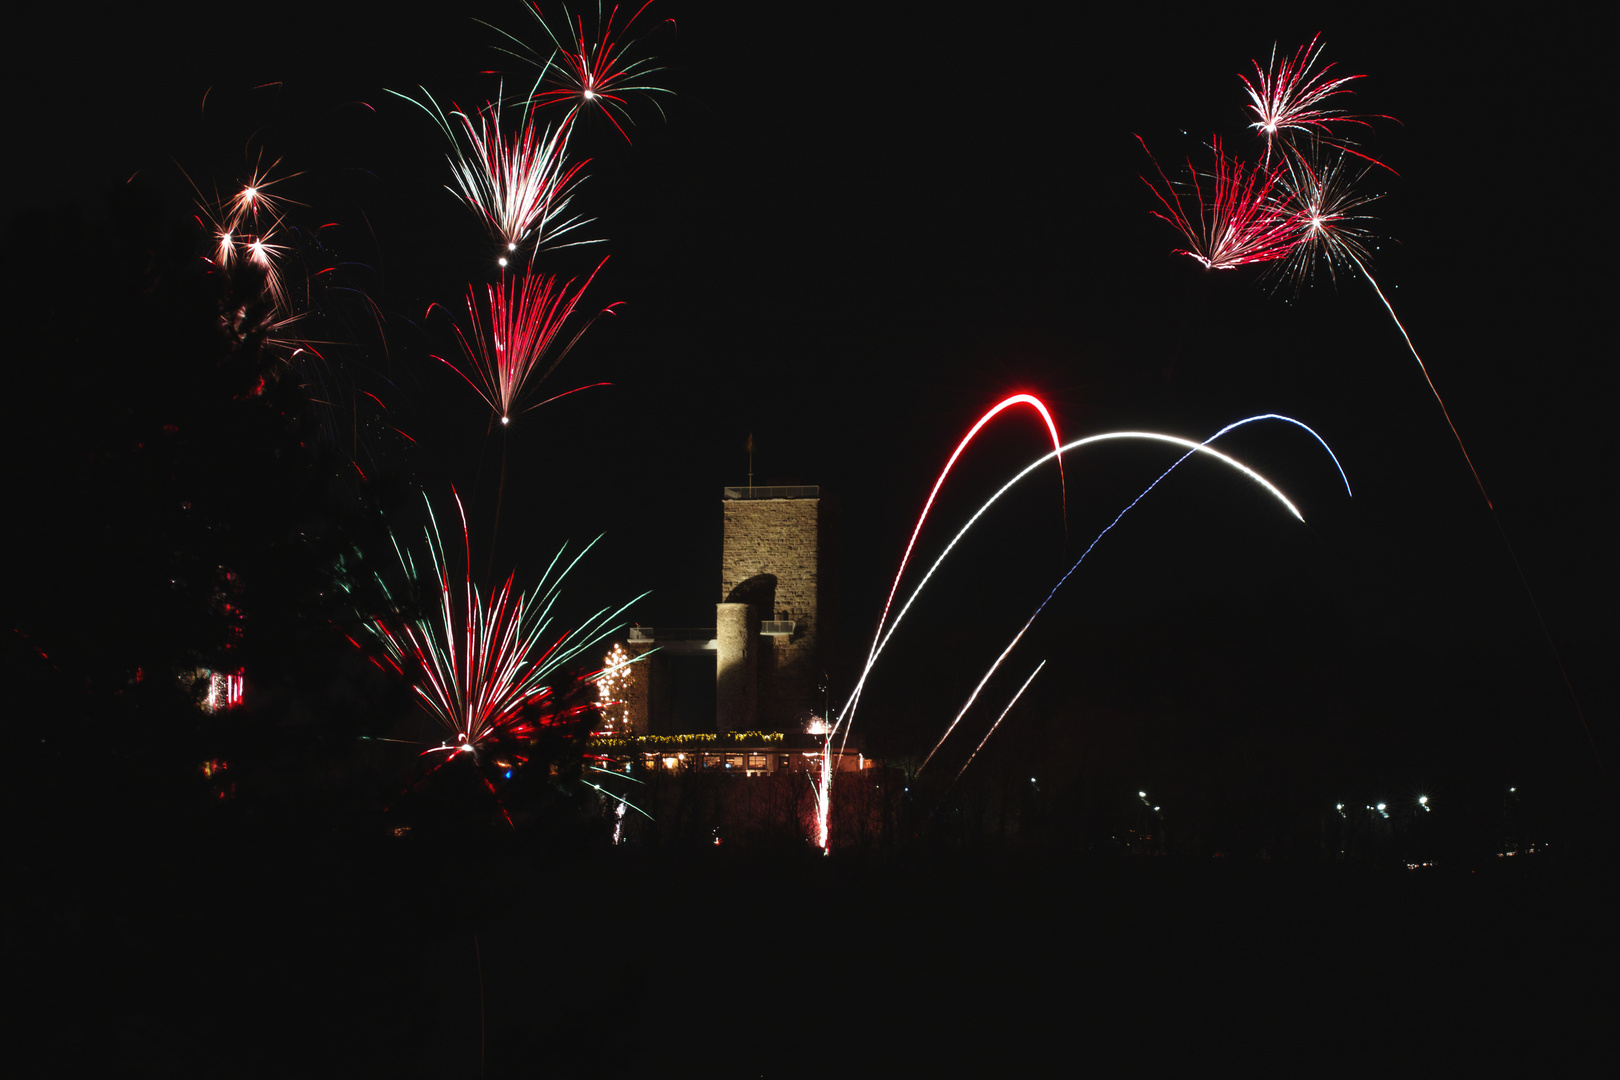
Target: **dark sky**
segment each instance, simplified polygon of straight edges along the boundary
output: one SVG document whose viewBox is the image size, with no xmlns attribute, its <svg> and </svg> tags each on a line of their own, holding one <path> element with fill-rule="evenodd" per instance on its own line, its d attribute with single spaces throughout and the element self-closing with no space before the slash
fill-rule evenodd
<svg viewBox="0 0 1620 1080">
<path fill-rule="evenodd" d="M 753 432 L 757 483 L 819 483 L 842 504 L 840 577 L 847 651 L 866 641 L 916 513 L 947 453 L 984 408 L 1021 389 L 1046 399 L 1066 436 L 1139 428 L 1199 438 L 1252 413 L 1284 412 L 1310 424 L 1334 446 L 1356 492 L 1347 500 L 1326 456 L 1296 429 L 1257 425 L 1224 444 L 1291 494 L 1310 524 L 1303 527 L 1220 468 L 1189 464 L 1100 545 L 987 696 L 987 721 L 1040 659 L 1052 660 L 1025 707 L 1076 724 L 1153 727 L 1142 761 L 1246 761 L 1278 745 L 1319 773 L 1340 757 L 1360 776 L 1590 759 L 1590 751 L 1496 524 L 1509 536 L 1601 742 L 1613 718 L 1607 519 L 1612 498 L 1601 375 L 1611 357 L 1612 265 L 1600 259 L 1613 216 L 1599 189 L 1607 147 L 1589 122 L 1598 66 L 1582 26 L 1475 15 L 1467 25 L 1393 22 L 1347 7 L 1330 22 L 1174 21 L 1156 7 L 1101 23 L 1078 15 L 855 16 L 658 0 L 645 45 L 666 63 L 664 115 L 637 101 L 633 146 L 600 123 L 579 135 L 592 160 L 578 201 L 606 243 L 541 264 L 571 274 L 610 254 L 592 297 L 624 307 L 594 326 L 549 385 L 615 382 L 524 416 L 511 432 L 498 560 L 530 574 L 560 541 L 608 534 L 578 579 L 605 602 L 653 589 L 634 617 L 653 626 L 709 623 L 718 594 L 719 487 L 745 481 L 744 439 Z M 7 217 L 96 194 L 138 171 L 184 207 L 185 179 L 229 191 L 254 155 L 281 160 L 293 220 L 320 226 L 386 316 L 386 345 L 355 329 L 342 376 L 381 397 L 415 448 L 370 448 L 442 500 L 454 483 L 488 527 L 499 449 L 480 401 L 431 355 L 455 348 L 435 301 L 460 309 L 468 282 L 488 280 L 490 244 L 448 192 L 441 137 L 422 113 L 382 91 L 426 86 L 441 102 L 480 103 L 494 88 L 491 66 L 523 73 L 470 14 L 533 37 L 517 2 L 378 19 L 379 6 L 337 3 L 193 8 L 161 26 L 134 10 L 92 20 L 63 8 L 8 73 L 17 110 L 1 194 Z M 1254 267 L 1212 275 L 1180 256 L 1143 183 L 1142 136 L 1169 170 L 1216 133 L 1236 155 L 1253 153 L 1238 74 L 1277 44 L 1290 51 L 1319 30 L 1339 71 L 1362 74 L 1354 107 L 1379 116 L 1365 145 L 1399 174 L 1376 173 L 1377 274 L 1426 362 L 1498 507 L 1494 523 L 1400 335 L 1364 280 L 1272 289 Z M 927 740 L 1083 546 L 1171 460 L 1163 449 L 1118 445 L 1069 460 L 1066 536 L 1054 476 L 1036 476 L 946 565 L 874 684 L 864 723 Z M 939 508 L 918 557 L 928 560 L 988 493 L 1041 450 L 1042 431 L 1017 412 L 988 430 Z"/>
</svg>

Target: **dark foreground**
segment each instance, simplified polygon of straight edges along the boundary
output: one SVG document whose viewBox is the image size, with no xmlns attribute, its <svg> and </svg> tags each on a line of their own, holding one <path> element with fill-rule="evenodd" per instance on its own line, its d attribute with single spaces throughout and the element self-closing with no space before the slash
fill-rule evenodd
<svg viewBox="0 0 1620 1080">
<path fill-rule="evenodd" d="M 10 1010 L 13 1051 L 63 1073 L 170 1076 L 792 1076 L 997 1074 L 1057 1070 L 1115 1075 L 1167 1066 L 1252 1067 L 1305 1075 L 1566 1063 L 1612 1022 L 1613 891 L 1598 857 L 1556 854 L 1418 871 L 1341 863 L 1104 858 L 1047 849 L 767 860 L 723 848 L 677 859 L 618 849 L 538 856 L 508 840 L 456 844 L 311 835 L 310 839 L 90 845 L 74 860 L 32 851 L 7 877 L 5 968 L 27 1000 Z"/>
</svg>

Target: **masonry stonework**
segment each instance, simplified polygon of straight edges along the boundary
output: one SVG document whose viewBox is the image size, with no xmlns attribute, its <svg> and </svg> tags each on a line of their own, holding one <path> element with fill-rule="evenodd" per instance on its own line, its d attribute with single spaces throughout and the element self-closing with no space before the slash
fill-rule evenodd
<svg viewBox="0 0 1620 1080">
<path fill-rule="evenodd" d="M 830 509 L 822 498 L 723 498 L 722 603 L 747 603 L 752 606 L 750 631 L 752 674 L 756 689 L 757 727 L 778 731 L 796 727 L 806 712 L 823 712 L 823 699 L 817 688 L 823 680 L 823 653 L 828 646 L 824 629 L 832 584 L 825 572 L 829 566 Z M 793 621 L 794 630 L 786 636 L 760 636 L 761 621 Z"/>
</svg>

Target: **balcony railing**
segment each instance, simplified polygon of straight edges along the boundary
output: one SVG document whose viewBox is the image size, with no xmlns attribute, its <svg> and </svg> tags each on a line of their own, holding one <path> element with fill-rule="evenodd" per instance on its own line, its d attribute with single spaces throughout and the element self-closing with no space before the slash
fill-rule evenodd
<svg viewBox="0 0 1620 1080">
<path fill-rule="evenodd" d="M 652 644 L 659 642 L 686 641 L 707 641 L 716 638 L 716 628 L 664 627 L 633 627 L 628 630 L 628 639 L 631 643 Z"/>
</svg>

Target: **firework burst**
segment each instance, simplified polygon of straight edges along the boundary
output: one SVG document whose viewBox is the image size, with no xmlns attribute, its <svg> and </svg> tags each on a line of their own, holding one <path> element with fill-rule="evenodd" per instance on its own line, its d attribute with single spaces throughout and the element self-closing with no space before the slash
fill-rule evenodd
<svg viewBox="0 0 1620 1080">
<path fill-rule="evenodd" d="M 289 297 L 279 265 L 288 248 L 282 239 L 284 204 L 289 201 L 270 193 L 270 187 L 290 177 L 271 178 L 278 161 L 268 166 L 257 165 L 229 198 L 207 200 L 193 182 L 193 189 L 198 195 L 198 222 L 212 239 L 212 263 L 222 272 L 231 273 L 244 264 L 260 276 L 264 294 L 274 308 L 275 318 L 286 320 Z"/>
<path fill-rule="evenodd" d="M 1186 239 L 1190 247 L 1175 252 L 1192 257 L 1210 270 L 1224 270 L 1247 264 L 1272 261 L 1288 257 L 1298 240 L 1296 226 L 1281 197 L 1280 185 L 1286 171 L 1281 167 L 1257 166 L 1250 168 L 1225 156 L 1218 136 L 1212 141 L 1215 161 L 1210 198 L 1206 202 L 1204 184 L 1189 160 L 1188 165 L 1193 190 L 1191 210 L 1140 138 L 1163 183 L 1163 190 L 1145 177 L 1141 178 L 1165 209 L 1152 213 L 1176 228 Z"/>
<path fill-rule="evenodd" d="M 1348 85 L 1364 75 L 1332 76 L 1332 63 L 1316 70 L 1321 54 L 1320 33 L 1291 57 L 1278 60 L 1274 50 L 1270 66 L 1263 69 L 1257 60 L 1253 61 L 1255 80 L 1239 75 L 1250 99 L 1249 109 L 1256 119 L 1250 126 L 1260 132 L 1266 141 L 1268 164 L 1274 143 L 1292 147 L 1292 138 L 1301 136 L 1310 141 L 1323 141 L 1376 164 L 1383 165 L 1353 149 L 1350 142 L 1334 131 L 1334 125 L 1349 124 L 1370 127 L 1366 117 L 1355 115 L 1330 103 L 1330 99 L 1351 93 Z"/>
<path fill-rule="evenodd" d="M 559 241 L 593 219 L 566 215 L 587 161 L 569 162 L 570 116 L 554 127 L 537 128 L 533 110 L 525 105 L 515 131 L 503 132 L 503 107 L 499 97 L 471 115 L 453 105 L 447 114 L 424 89 L 425 104 L 408 95 L 393 93 L 427 111 L 445 134 L 453 151 L 448 158 L 453 184 L 446 187 L 477 214 L 499 247 L 498 263 L 504 267 L 519 248 L 531 243 L 536 251 L 596 242 L 592 240 Z"/>
<path fill-rule="evenodd" d="M 502 425 L 509 423 L 525 392 L 544 381 L 578 341 L 595 317 L 585 323 L 562 348 L 552 351 L 560 333 L 605 260 L 576 288 L 576 278 L 563 282 L 557 277 L 535 274 L 530 270 L 486 286 L 485 304 L 480 304 L 477 286 L 468 286 L 469 331 L 456 327 L 457 336 L 473 371 L 471 376 L 446 360 L 441 359 L 468 382 L 501 418 Z M 612 311 L 618 304 L 611 304 L 595 315 Z"/>
<path fill-rule="evenodd" d="M 611 635 L 634 600 L 613 610 L 603 608 L 573 630 L 554 632 L 552 615 L 565 579 L 592 544 L 564 563 L 566 548 L 559 550 L 533 592 L 516 592 L 512 575 L 486 599 L 470 579 L 470 548 L 465 511 L 456 497 L 469 569 L 455 580 L 430 503 L 426 535 L 427 573 L 420 572 L 413 556 L 395 544 L 401 567 L 412 588 L 421 594 L 423 610 L 412 615 L 378 575 L 377 583 L 395 610 L 366 620 L 366 629 L 381 647 L 388 668 L 411 677 L 419 700 L 445 731 L 446 740 L 426 754 L 476 754 L 498 742 L 534 736 L 542 728 L 572 722 L 601 707 L 596 699 L 569 704 L 553 683 L 566 667 Z M 603 674 L 599 670 L 585 677 L 588 683 Z"/>
<path fill-rule="evenodd" d="M 523 50 L 511 54 L 534 63 L 541 69 L 531 100 L 535 105 L 567 107 L 569 120 L 588 109 L 598 109 L 628 142 L 625 126 L 632 123 L 626 95 L 669 93 L 648 79 L 663 69 L 652 59 L 635 56 L 636 39 L 627 36 L 653 0 L 647 0 L 620 24 L 621 7 L 617 3 L 605 12 L 598 3 L 595 34 L 588 34 L 583 16 L 571 16 L 564 8 L 560 34 L 546 19 L 538 2 L 527 6 L 552 47 L 546 51 L 534 49 L 513 35 L 492 27 Z"/>
<path fill-rule="evenodd" d="M 1324 163 L 1313 163 L 1314 154 L 1290 154 L 1283 183 L 1287 210 L 1296 232 L 1296 243 L 1281 266 L 1283 274 L 1302 284 L 1320 262 L 1330 275 L 1336 282 L 1336 271 L 1354 264 L 1364 267 L 1371 259 L 1367 248 L 1373 236 L 1368 225 L 1373 219 L 1362 209 L 1382 196 L 1378 193 L 1366 193 L 1360 186 L 1372 166 L 1354 162 L 1341 152 Z"/>
</svg>

